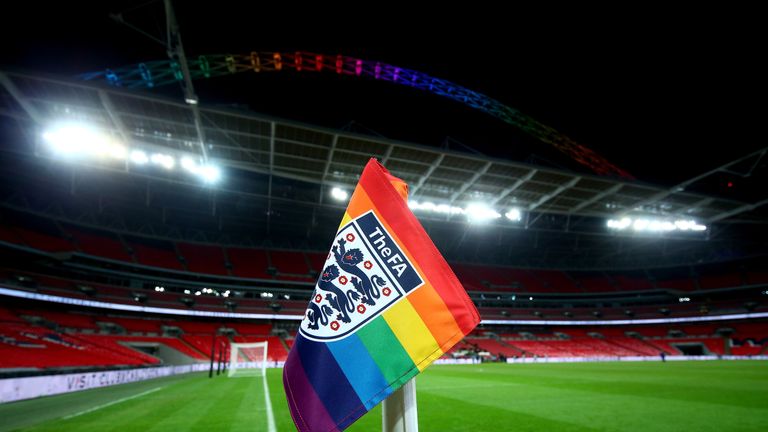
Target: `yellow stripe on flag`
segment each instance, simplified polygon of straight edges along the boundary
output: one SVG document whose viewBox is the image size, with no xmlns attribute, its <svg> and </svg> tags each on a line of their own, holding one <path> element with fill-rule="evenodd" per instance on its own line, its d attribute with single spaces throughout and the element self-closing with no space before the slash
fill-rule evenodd
<svg viewBox="0 0 768 432">
<path fill-rule="evenodd" d="M 399 301 L 384 313 L 383 316 L 390 328 L 420 371 L 426 368 L 434 358 L 441 356 L 443 354 L 433 336 L 409 301 L 407 297 Z M 427 361 L 424 359 L 432 359 Z"/>
<path fill-rule="evenodd" d="M 345 225 L 349 223 L 352 219 L 349 214 L 350 213 L 345 212 L 341 222 L 338 229 L 337 228 L 337 232 Z"/>
</svg>

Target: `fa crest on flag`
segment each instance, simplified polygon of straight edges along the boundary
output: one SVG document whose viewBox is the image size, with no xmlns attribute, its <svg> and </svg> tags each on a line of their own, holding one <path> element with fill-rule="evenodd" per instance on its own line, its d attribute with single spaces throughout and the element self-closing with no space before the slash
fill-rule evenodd
<svg viewBox="0 0 768 432">
<path fill-rule="evenodd" d="M 340 339 L 350 334 L 403 298 L 407 293 L 421 286 L 424 282 L 395 241 L 372 211 L 351 221 L 339 230 L 320 276 L 305 316 L 300 326 L 301 334 L 311 340 L 330 341 Z"/>
</svg>

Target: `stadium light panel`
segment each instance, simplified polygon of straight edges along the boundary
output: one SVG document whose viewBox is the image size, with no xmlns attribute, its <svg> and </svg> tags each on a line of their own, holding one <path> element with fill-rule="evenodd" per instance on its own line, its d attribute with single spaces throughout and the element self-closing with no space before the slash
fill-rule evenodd
<svg viewBox="0 0 768 432">
<path fill-rule="evenodd" d="M 442 214 L 449 214 L 453 215 L 458 214 L 463 214 L 466 212 L 463 208 L 446 204 L 436 204 L 428 201 L 422 203 L 416 200 L 407 202 L 409 206 L 412 210 L 425 211 L 429 211 Z"/>
<path fill-rule="evenodd" d="M 619 220 L 613 219 L 609 219 L 606 224 L 609 229 L 620 230 L 632 230 L 638 232 L 658 232 L 681 231 L 704 231 L 707 229 L 706 225 L 699 224 L 693 220 L 668 220 L 648 218 L 634 218 L 626 217 Z"/>
<path fill-rule="evenodd" d="M 704 225 L 699 224 L 692 220 L 679 220 L 674 222 L 676 226 L 678 230 L 704 231 L 708 228 Z"/>
<path fill-rule="evenodd" d="M 208 165 L 200 167 L 200 174 L 204 181 L 208 183 L 214 183 L 219 181 L 221 176 L 220 170 L 214 166 Z"/>
<path fill-rule="evenodd" d="M 509 220 L 514 222 L 518 222 L 522 220 L 522 213 L 519 209 L 515 208 L 511 208 L 506 214 L 505 212 L 505 217 Z"/>
<path fill-rule="evenodd" d="M 164 154 L 156 153 L 151 156 L 150 160 L 153 163 L 162 166 L 167 169 L 172 169 L 175 165 L 175 160 L 172 156 Z"/>
<path fill-rule="evenodd" d="M 619 220 L 609 219 L 607 222 L 607 227 L 619 230 L 622 230 L 628 228 L 632 223 L 632 219 L 626 217 Z"/>
<path fill-rule="evenodd" d="M 181 159 L 180 163 L 182 167 L 183 168 L 188 171 L 194 173 L 198 172 L 197 171 L 197 164 L 189 157 L 186 156 Z"/>
<path fill-rule="evenodd" d="M 445 204 L 436 204 L 430 201 L 421 202 L 416 200 L 407 201 L 409 208 L 414 211 L 432 212 L 434 213 L 452 215 L 465 215 L 470 222 L 477 222 L 481 223 L 487 221 L 501 218 L 502 215 L 496 210 L 482 203 L 473 203 L 464 208 Z M 518 222 L 522 220 L 522 211 L 517 208 L 510 208 L 504 215 L 509 221 Z"/>
<path fill-rule="evenodd" d="M 116 159 L 120 160 L 124 160 L 127 155 L 127 151 L 126 147 L 121 144 L 117 143 L 110 143 L 104 150 L 103 155 Z"/>
<path fill-rule="evenodd" d="M 470 222 L 477 222 L 482 223 L 493 219 L 497 219 L 501 217 L 501 214 L 494 210 L 480 203 L 469 204 L 465 210 L 465 214 L 466 214 Z"/>
<path fill-rule="evenodd" d="M 149 162 L 149 158 L 146 153 L 140 150 L 134 150 L 131 152 L 130 159 L 131 161 L 139 165 L 143 165 Z"/>
<path fill-rule="evenodd" d="M 335 199 L 339 201 L 343 201 L 347 200 L 349 196 L 348 192 L 344 190 L 337 187 L 333 187 L 331 191 L 331 196 Z"/>
<path fill-rule="evenodd" d="M 200 165 L 189 156 L 185 156 L 180 159 L 180 166 L 187 171 L 202 178 L 207 183 L 214 183 L 219 181 L 221 177 L 221 172 L 218 167 L 211 165 Z"/>
<path fill-rule="evenodd" d="M 207 183 L 217 183 L 221 178 L 221 171 L 217 166 L 208 164 L 202 165 L 195 161 L 196 156 L 179 154 L 174 151 L 170 153 L 156 152 L 157 148 L 128 147 L 115 139 L 108 133 L 101 132 L 96 128 L 81 124 L 73 123 L 61 123 L 50 127 L 43 132 L 42 139 L 50 148 L 53 153 L 64 158 L 106 158 L 120 160 L 126 160 L 133 164 L 141 166 L 150 163 L 171 170 L 178 164 L 187 171 L 198 177 Z"/>
<path fill-rule="evenodd" d="M 127 152 L 124 146 L 119 143 L 114 141 L 109 135 L 83 125 L 75 124 L 66 124 L 51 128 L 43 133 L 43 140 L 48 143 L 51 148 L 56 154 L 66 157 L 78 156 L 83 157 L 109 157 L 119 159 L 124 159 Z"/>
</svg>

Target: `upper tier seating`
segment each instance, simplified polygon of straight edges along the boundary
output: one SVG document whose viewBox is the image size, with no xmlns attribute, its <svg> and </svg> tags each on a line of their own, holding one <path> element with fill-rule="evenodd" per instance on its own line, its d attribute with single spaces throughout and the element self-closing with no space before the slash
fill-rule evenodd
<svg viewBox="0 0 768 432">
<path fill-rule="evenodd" d="M 266 271 L 270 266 L 267 251 L 259 249 L 239 248 L 227 248 L 227 254 L 232 265 L 232 271 L 235 276 L 249 278 L 272 279 L 272 275 Z"/>
<path fill-rule="evenodd" d="M 154 240 L 150 241 L 145 239 L 131 238 L 129 243 L 133 250 L 138 263 L 149 266 L 160 267 L 175 270 L 185 270 L 178 258 L 172 243 L 168 242 Z"/>
<path fill-rule="evenodd" d="M 220 246 L 214 246 L 184 243 L 178 243 L 177 245 L 179 252 L 186 262 L 188 270 L 192 272 L 222 275 L 229 275 L 226 265 L 226 261 L 223 248 Z"/>
<path fill-rule="evenodd" d="M 174 242 L 137 236 L 123 235 L 107 231 L 71 225 L 33 216 L 8 213 L 0 227 L 0 241 L 10 244 L 23 246 L 45 252 L 72 252 L 115 261 L 197 274 L 298 282 L 307 284 L 307 288 L 316 280 L 314 273 L 321 271 L 327 257 L 327 252 L 276 250 Z M 472 291 L 523 293 L 605 293 L 661 289 L 684 292 L 736 288 L 753 284 L 768 284 L 768 274 L 762 261 L 752 260 L 744 264 L 740 262 L 660 269 L 601 272 L 524 269 L 483 264 L 451 263 L 453 269 L 467 290 Z"/>
<path fill-rule="evenodd" d="M 67 228 L 67 230 L 77 242 L 81 251 L 86 254 L 120 261 L 133 262 L 133 257 L 129 254 L 121 241 L 109 234 L 105 233 L 96 234 L 75 228 Z"/>
</svg>

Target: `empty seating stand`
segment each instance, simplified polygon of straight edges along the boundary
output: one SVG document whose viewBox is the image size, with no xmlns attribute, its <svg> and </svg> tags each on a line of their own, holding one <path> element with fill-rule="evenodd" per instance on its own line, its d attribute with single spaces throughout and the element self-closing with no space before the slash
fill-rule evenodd
<svg viewBox="0 0 768 432">
<path fill-rule="evenodd" d="M 269 336 L 272 331 L 272 326 L 269 324 L 261 324 L 239 323 L 230 323 L 225 326 L 236 330 L 239 335 L 250 335 Z"/>
<path fill-rule="evenodd" d="M 67 230 L 76 241 L 79 246 L 80 251 L 85 254 L 120 261 L 133 262 L 133 259 L 119 239 L 107 233 L 100 233 L 98 234 L 75 228 L 67 228 Z"/>
<path fill-rule="evenodd" d="M 311 284 L 322 269 L 328 255 L 324 252 L 231 247 L 209 244 L 181 243 L 135 236 L 121 236 L 108 231 L 62 224 L 50 220 L 22 215 L 6 216 L 0 228 L 0 242 L 24 246 L 45 252 L 73 252 L 100 258 L 165 269 L 203 274 L 258 279 L 279 280 Z M 526 269 L 467 263 L 451 263 L 452 268 L 468 291 L 492 291 L 522 293 L 594 293 L 664 289 L 682 292 L 740 287 L 746 284 L 768 284 L 768 273 L 763 271 L 764 263 L 756 261 L 746 266 L 738 263 L 662 269 L 607 272 L 565 271 L 537 269 Z"/>
<path fill-rule="evenodd" d="M 213 348 L 213 337 L 209 335 L 188 335 L 186 334 L 181 336 L 181 339 L 201 353 L 208 359 L 210 359 Z M 222 336 L 216 336 L 215 341 L 216 344 L 217 360 L 221 349 L 225 354 L 223 358 L 228 361 L 229 343 L 229 339 Z"/>
<path fill-rule="evenodd" d="M 193 272 L 220 275 L 229 275 L 223 248 L 220 246 L 215 246 L 185 243 L 178 243 L 177 246 L 179 252 L 186 262 L 188 271 Z"/>
<path fill-rule="evenodd" d="M 0 221 L 0 241 L 13 244 L 20 245 L 25 245 L 25 242 L 12 226 L 6 225 Z"/>
<path fill-rule="evenodd" d="M 19 310 L 16 314 L 34 317 L 38 317 L 55 324 L 62 328 L 85 330 L 98 330 L 98 327 L 94 321 L 94 317 L 90 315 L 48 311 L 36 310 Z"/>
<path fill-rule="evenodd" d="M 162 334 L 162 321 L 155 319 L 124 318 L 122 317 L 104 317 L 99 319 L 96 321 L 115 324 L 123 328 L 126 332 L 133 333 L 153 333 Z"/>
<path fill-rule="evenodd" d="M 309 260 L 312 271 L 317 273 L 317 274 L 321 273 L 323 269 L 328 257 L 328 253 L 311 252 L 307 252 L 306 255 Z"/>
<path fill-rule="evenodd" d="M 152 241 L 145 239 L 131 238 L 129 243 L 133 250 L 138 263 L 148 266 L 165 268 L 175 270 L 185 270 L 178 258 L 172 243 L 161 241 Z"/>
<path fill-rule="evenodd" d="M 314 278 L 310 276 L 310 270 L 308 261 L 303 252 L 278 250 L 271 250 L 270 254 L 272 266 L 277 270 L 277 279 L 306 282 L 314 282 Z"/>
<path fill-rule="evenodd" d="M 273 275 L 269 274 L 267 270 L 270 265 L 267 251 L 259 249 L 247 248 L 227 248 L 227 254 L 232 265 L 232 271 L 235 276 L 247 278 L 272 279 Z"/>
<path fill-rule="evenodd" d="M 657 284 L 659 288 L 682 291 L 692 291 L 696 290 L 696 288 L 694 280 L 690 278 L 684 278 L 686 279 L 681 279 L 659 280 Z"/>
<path fill-rule="evenodd" d="M 34 249 L 35 249 L 47 252 L 69 252 L 75 250 L 74 244 L 59 235 L 53 235 L 21 228 L 16 228 L 16 231 L 25 244 Z"/>
</svg>

